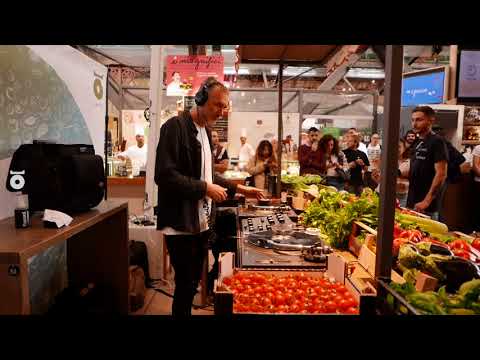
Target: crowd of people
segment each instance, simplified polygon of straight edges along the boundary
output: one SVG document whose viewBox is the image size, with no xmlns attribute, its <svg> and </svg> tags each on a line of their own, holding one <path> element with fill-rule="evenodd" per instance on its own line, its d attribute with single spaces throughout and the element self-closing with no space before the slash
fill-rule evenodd
<svg viewBox="0 0 480 360">
<path fill-rule="evenodd" d="M 476 186 L 476 199 L 480 201 L 480 145 L 473 149 L 469 161 L 446 139 L 442 129 L 435 125 L 435 111 L 426 105 L 412 110 L 412 129 L 407 131 L 398 143 L 398 165 L 396 195 L 400 205 L 428 215 L 437 220 L 443 220 L 441 206 L 447 185 L 456 183 L 462 174 L 473 172 Z M 382 149 L 380 136 L 376 133 L 372 134 L 368 145 L 363 142 L 362 135 L 356 128 L 351 128 L 337 138 L 329 134 L 322 135 L 321 129 L 313 127 L 308 130 L 308 135 L 297 150 L 290 136 L 281 142 L 283 152 L 287 153 L 293 149 L 298 152 L 298 160 L 300 167 L 300 175 L 312 174 L 324 177 L 327 185 L 359 195 L 366 186 L 378 192 L 381 175 L 380 162 Z M 252 185 L 262 189 L 267 189 L 266 179 L 269 173 L 276 173 L 278 168 L 277 152 L 278 140 L 262 140 L 255 150 L 247 141 L 246 137 L 241 137 L 240 159 L 245 163 L 243 169 L 251 175 Z M 213 140 L 215 149 L 215 169 L 221 173 L 227 169 L 228 157 L 225 150 L 218 144 L 218 136 L 213 132 Z"/>
</svg>

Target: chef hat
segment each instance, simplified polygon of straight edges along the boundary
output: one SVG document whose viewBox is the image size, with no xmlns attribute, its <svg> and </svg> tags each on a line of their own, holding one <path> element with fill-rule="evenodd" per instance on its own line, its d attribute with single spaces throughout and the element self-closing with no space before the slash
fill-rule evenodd
<svg viewBox="0 0 480 360">
<path fill-rule="evenodd" d="M 247 137 L 247 133 L 246 128 L 242 128 L 241 131 L 241 137 Z"/>
<path fill-rule="evenodd" d="M 135 136 L 139 135 L 143 136 L 145 135 L 145 131 L 144 127 L 139 126 L 135 126 Z"/>
</svg>

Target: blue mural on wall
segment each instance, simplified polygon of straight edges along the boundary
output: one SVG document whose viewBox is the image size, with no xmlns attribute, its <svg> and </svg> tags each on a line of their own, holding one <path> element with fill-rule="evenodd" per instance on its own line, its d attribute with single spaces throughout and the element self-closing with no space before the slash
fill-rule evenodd
<svg viewBox="0 0 480 360">
<path fill-rule="evenodd" d="M 92 142 L 84 117 L 66 85 L 51 66 L 26 46 L 6 46 L 0 45 L 0 160 L 10 157 L 19 145 L 37 140 L 45 140 L 68 144 L 77 143 L 92 144 Z"/>
</svg>

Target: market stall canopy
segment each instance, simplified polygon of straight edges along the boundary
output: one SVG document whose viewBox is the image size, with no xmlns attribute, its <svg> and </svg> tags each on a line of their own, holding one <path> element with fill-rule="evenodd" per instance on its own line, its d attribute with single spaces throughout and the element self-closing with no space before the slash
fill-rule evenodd
<svg viewBox="0 0 480 360">
<path fill-rule="evenodd" d="M 239 45 L 239 59 L 240 63 L 263 63 L 274 64 L 282 62 L 285 64 L 297 65 L 314 64 L 323 64 L 343 46 L 335 45 Z"/>
</svg>

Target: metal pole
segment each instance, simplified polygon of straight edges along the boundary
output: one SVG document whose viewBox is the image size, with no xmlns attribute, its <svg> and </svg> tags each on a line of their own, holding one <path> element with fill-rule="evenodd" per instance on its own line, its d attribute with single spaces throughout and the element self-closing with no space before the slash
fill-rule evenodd
<svg viewBox="0 0 480 360">
<path fill-rule="evenodd" d="M 380 188 L 380 203 L 376 258 L 375 277 L 390 279 L 392 264 L 392 255 L 393 229 L 395 213 L 395 196 L 396 180 L 398 165 L 398 149 L 401 95 L 402 70 L 403 66 L 403 46 L 397 46 L 387 45 L 386 50 L 385 102 L 384 131 L 384 144 L 381 156 L 381 164 L 382 174 Z"/>
<path fill-rule="evenodd" d="M 282 116 L 283 112 L 283 84 L 282 80 L 283 76 L 283 63 L 281 60 L 279 65 L 278 80 L 279 78 L 278 85 L 279 83 L 278 90 L 278 141 L 277 156 L 278 162 L 277 179 L 276 196 L 280 198 L 281 188 L 281 181 L 282 159 L 282 150 L 283 128 L 283 120 Z"/>
<path fill-rule="evenodd" d="M 299 90 L 298 95 L 298 102 L 299 122 L 299 135 L 298 148 L 296 149 L 299 149 L 301 145 L 302 128 L 303 122 L 303 90 Z"/>
<path fill-rule="evenodd" d="M 150 90 L 149 94 L 150 102 L 150 121 L 148 139 L 146 175 L 145 198 L 145 215 L 154 216 L 154 208 L 157 204 L 157 198 L 158 190 L 154 181 L 154 177 L 156 156 L 156 151 L 160 135 L 161 121 L 161 112 L 163 104 L 163 98 L 164 62 L 165 54 L 164 45 L 153 45 L 151 55 L 151 67 Z"/>
<path fill-rule="evenodd" d="M 378 133 L 378 93 L 375 93 L 373 97 L 373 112 L 372 133 Z"/>
</svg>

